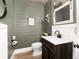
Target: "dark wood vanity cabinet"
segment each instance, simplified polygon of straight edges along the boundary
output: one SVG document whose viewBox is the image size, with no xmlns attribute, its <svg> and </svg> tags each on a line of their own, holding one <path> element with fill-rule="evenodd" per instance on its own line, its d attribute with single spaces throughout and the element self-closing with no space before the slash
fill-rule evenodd
<svg viewBox="0 0 79 59">
<path fill-rule="evenodd" d="M 50 42 L 45 39 L 41 38 L 41 40 L 39 41 L 41 41 L 43 45 L 42 46 L 42 51 L 43 55 L 42 53 L 42 59 L 73 59 L 73 42 L 66 43 L 57 45 L 54 45 L 54 44 Z"/>
</svg>

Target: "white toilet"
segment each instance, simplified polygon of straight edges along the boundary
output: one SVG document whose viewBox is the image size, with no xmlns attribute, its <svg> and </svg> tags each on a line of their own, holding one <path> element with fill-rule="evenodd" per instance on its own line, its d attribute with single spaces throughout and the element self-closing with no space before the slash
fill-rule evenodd
<svg viewBox="0 0 79 59">
<path fill-rule="evenodd" d="M 33 56 L 43 55 L 42 54 L 42 43 L 41 42 L 37 42 L 32 44 L 33 52 Z"/>
</svg>

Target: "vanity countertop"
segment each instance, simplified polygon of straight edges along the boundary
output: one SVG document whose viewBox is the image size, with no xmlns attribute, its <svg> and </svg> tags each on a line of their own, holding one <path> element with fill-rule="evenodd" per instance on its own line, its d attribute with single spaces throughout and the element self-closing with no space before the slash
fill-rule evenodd
<svg viewBox="0 0 79 59">
<path fill-rule="evenodd" d="M 56 45 L 62 44 L 70 42 L 73 42 L 72 38 L 73 39 L 72 37 L 68 39 L 69 38 L 58 38 L 55 36 L 40 36 L 43 38 L 52 43 Z"/>
</svg>

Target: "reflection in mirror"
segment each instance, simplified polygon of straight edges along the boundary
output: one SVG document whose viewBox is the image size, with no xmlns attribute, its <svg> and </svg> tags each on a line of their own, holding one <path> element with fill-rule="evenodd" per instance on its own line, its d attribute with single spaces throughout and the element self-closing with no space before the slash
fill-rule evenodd
<svg viewBox="0 0 79 59">
<path fill-rule="evenodd" d="M 7 12 L 6 1 L 4 0 L 0 0 L 0 19 L 4 18 L 6 16 Z"/>
</svg>

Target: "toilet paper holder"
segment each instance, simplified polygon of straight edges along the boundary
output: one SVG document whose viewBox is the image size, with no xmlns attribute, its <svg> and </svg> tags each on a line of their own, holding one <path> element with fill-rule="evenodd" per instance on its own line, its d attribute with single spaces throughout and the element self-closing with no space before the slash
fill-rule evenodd
<svg viewBox="0 0 79 59">
<path fill-rule="evenodd" d="M 11 36 L 11 45 L 12 47 L 17 46 L 15 45 L 19 42 L 16 40 L 16 36 Z"/>
</svg>

